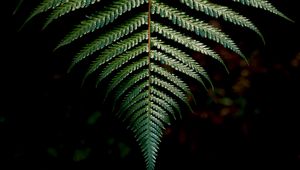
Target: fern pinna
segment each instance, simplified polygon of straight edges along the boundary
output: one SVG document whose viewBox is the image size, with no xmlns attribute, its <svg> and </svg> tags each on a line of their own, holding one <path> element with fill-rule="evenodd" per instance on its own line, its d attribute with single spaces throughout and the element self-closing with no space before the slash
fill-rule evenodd
<svg viewBox="0 0 300 170">
<path fill-rule="evenodd" d="M 212 88 L 212 84 L 204 68 L 191 57 L 191 52 L 199 52 L 216 60 L 226 68 L 220 55 L 203 42 L 213 41 L 223 46 L 245 58 L 240 49 L 230 37 L 220 29 L 215 27 L 207 22 L 207 18 L 221 19 L 238 26 L 247 28 L 254 31 L 263 39 L 261 33 L 251 20 L 225 5 L 212 0 L 43 0 L 30 15 L 28 21 L 38 14 L 46 12 L 49 14 L 45 23 L 45 27 L 55 20 L 72 12 L 94 12 L 75 26 L 73 30 L 64 37 L 57 47 L 58 48 L 69 45 L 74 42 L 89 34 L 93 33 L 94 37 L 91 41 L 83 46 L 74 57 L 70 69 L 85 59 L 92 61 L 84 79 L 91 75 L 97 75 L 97 85 L 106 79 L 110 82 L 107 88 L 107 95 L 112 95 L 115 103 L 114 109 L 118 116 L 126 122 L 134 133 L 145 159 L 147 170 L 155 169 L 156 158 L 165 127 L 174 120 L 181 117 L 179 108 L 185 105 L 191 109 L 187 98 L 192 95 L 184 75 L 198 82 L 206 89 Z M 280 12 L 270 3 L 266 0 L 231 0 L 231 3 L 237 3 L 237 7 L 242 5 L 261 9 L 273 13 L 289 20 L 285 15 Z"/>
</svg>

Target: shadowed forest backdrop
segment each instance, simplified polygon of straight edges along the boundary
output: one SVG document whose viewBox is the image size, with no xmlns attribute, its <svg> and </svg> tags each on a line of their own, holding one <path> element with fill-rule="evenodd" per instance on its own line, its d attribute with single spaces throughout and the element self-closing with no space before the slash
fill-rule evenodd
<svg viewBox="0 0 300 170">
<path fill-rule="evenodd" d="M 192 85 L 192 89 L 198 101 L 193 113 L 184 113 L 185 117 L 168 128 L 164 136 L 158 159 L 157 170 L 174 168 L 189 169 L 212 169 L 217 166 L 225 168 L 271 166 L 283 165 L 300 168 L 300 99 L 300 29 L 299 25 L 300 19 L 296 1 L 274 0 L 274 5 L 297 23 L 292 23 L 261 11 L 249 10 L 254 21 L 265 37 L 266 45 L 263 45 L 258 36 L 250 31 L 226 25 L 215 20 L 210 21 L 221 27 L 233 37 L 249 59 L 249 66 L 233 53 L 218 46 L 214 48 L 223 55 L 230 71 L 229 75 L 209 60 L 195 53 L 194 57 L 207 68 L 216 89 L 215 93 L 207 93 L 201 88 Z M 41 31 L 44 16 L 39 16 L 18 32 L 19 28 L 29 13 L 38 2 L 25 3 L 16 14 L 12 15 L 18 1 L 11 1 L 1 3 L 1 48 L 0 67 L 1 71 L 0 92 L 0 163 L 10 163 L 10 168 L 0 167 L 0 169 L 14 169 L 13 166 L 22 166 L 26 168 L 45 170 L 56 169 L 63 164 L 73 169 L 116 169 L 120 167 L 127 169 L 144 169 L 143 157 L 130 131 L 126 130 L 125 125 L 114 117 L 107 105 L 102 103 L 103 88 L 94 89 L 94 81 L 89 81 L 81 88 L 81 80 L 84 73 L 82 69 L 77 68 L 68 75 L 66 72 L 72 57 L 66 50 L 52 51 L 65 32 L 71 29 L 67 22 L 56 22 L 48 29 Z"/>
</svg>

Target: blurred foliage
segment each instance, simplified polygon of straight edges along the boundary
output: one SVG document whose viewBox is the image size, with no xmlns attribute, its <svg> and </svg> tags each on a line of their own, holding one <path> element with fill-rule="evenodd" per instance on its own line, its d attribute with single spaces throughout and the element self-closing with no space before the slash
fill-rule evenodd
<svg viewBox="0 0 300 170">
<path fill-rule="evenodd" d="M 91 150 L 90 148 L 87 148 L 83 149 L 79 149 L 75 150 L 73 158 L 73 160 L 77 162 L 77 161 L 81 161 L 87 159 L 90 154 Z"/>
<path fill-rule="evenodd" d="M 91 125 L 95 125 L 96 124 L 98 119 L 101 118 L 101 112 L 95 112 L 88 118 L 87 123 L 87 124 Z"/>
</svg>

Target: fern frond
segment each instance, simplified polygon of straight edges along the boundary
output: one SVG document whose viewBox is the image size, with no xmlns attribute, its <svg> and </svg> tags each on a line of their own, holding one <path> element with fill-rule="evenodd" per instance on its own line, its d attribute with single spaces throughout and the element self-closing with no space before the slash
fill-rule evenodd
<svg viewBox="0 0 300 170">
<path fill-rule="evenodd" d="M 168 39 L 172 40 L 190 49 L 203 54 L 210 56 L 220 62 L 224 67 L 227 71 L 227 68 L 225 64 L 219 55 L 212 50 L 208 47 L 202 43 L 189 37 L 184 35 L 179 32 L 173 30 L 173 29 L 166 26 L 164 26 L 158 23 L 153 23 L 155 22 L 151 23 L 151 27 L 152 31 L 158 33 L 164 37 Z"/>
<path fill-rule="evenodd" d="M 101 35 L 95 40 L 91 43 L 82 48 L 82 50 L 75 56 L 73 61 L 69 69 L 70 70 L 79 62 L 89 56 L 93 54 L 97 51 L 100 50 L 116 41 L 129 34 L 133 32 L 143 25 L 147 23 L 147 13 L 139 13 L 134 17 L 126 22 L 121 24 L 113 29 Z M 91 73 L 101 65 L 94 64 L 88 72 Z M 145 35 L 142 33 L 137 35 L 138 37 L 141 36 L 143 37 Z M 102 63 L 102 61 L 96 61 L 96 63 Z M 105 53 L 109 53 L 111 51 L 109 51 Z"/>
<path fill-rule="evenodd" d="M 289 18 L 281 12 L 269 2 L 266 0 L 233 0 L 234 2 L 238 2 L 244 4 L 242 5 L 247 5 L 253 7 L 262 9 L 277 15 L 283 18 L 292 22 L 295 22 Z"/>
<path fill-rule="evenodd" d="M 154 14 L 158 14 L 162 17 L 171 20 L 174 24 L 179 26 L 187 30 L 195 32 L 198 35 L 204 38 L 207 38 L 221 44 L 225 47 L 230 49 L 241 56 L 242 58 L 246 59 L 245 57 L 237 46 L 234 42 L 230 37 L 220 30 L 202 21 L 200 21 L 190 16 L 185 13 L 180 11 L 175 8 L 169 6 L 162 3 L 153 3 L 152 13 Z"/>
<path fill-rule="evenodd" d="M 132 102 L 132 100 L 145 90 L 147 88 L 149 88 L 149 84 L 148 81 L 145 81 L 141 83 L 140 84 L 135 86 L 132 91 L 131 90 L 125 98 L 124 98 L 122 102 L 118 113 L 116 114 L 120 117 L 122 117 L 125 112 L 121 112 L 120 110 L 131 102 Z"/>
<path fill-rule="evenodd" d="M 170 92 L 172 92 L 172 94 L 173 94 L 179 99 L 185 103 L 189 108 L 191 108 L 190 104 L 187 101 L 187 97 L 182 90 L 181 90 L 177 87 L 167 82 L 156 77 L 154 77 L 152 76 L 150 80 L 151 80 L 151 84 L 158 86 Z"/>
<path fill-rule="evenodd" d="M 137 111 L 144 107 L 147 107 L 149 103 L 148 99 L 144 99 L 146 100 L 141 100 L 136 102 L 135 100 L 131 101 L 135 104 L 131 105 L 130 104 L 128 108 L 124 108 L 126 109 L 125 111 L 128 116 L 135 114 L 136 112 Z M 138 98 L 140 94 L 136 97 L 137 98 Z M 148 98 L 148 93 L 147 96 Z"/>
<path fill-rule="evenodd" d="M 177 116 L 175 115 L 175 111 L 173 107 L 166 101 L 160 98 L 153 95 L 152 97 L 151 95 L 151 101 L 155 103 L 163 108 L 165 108 L 165 111 L 168 112 L 169 112 L 169 113 L 173 118 L 175 121 Z"/>
<path fill-rule="evenodd" d="M 35 9 L 27 19 L 25 22 L 25 23 L 31 20 L 32 18 L 41 13 L 49 11 L 51 9 L 53 9 L 64 3 L 68 1 L 69 0 L 45 0 L 43 1 L 42 1 L 40 5 L 37 7 Z"/>
<path fill-rule="evenodd" d="M 170 125 L 170 121 L 169 116 L 166 110 L 160 106 L 155 103 L 151 102 L 150 101 L 151 105 L 151 109 L 153 112 L 152 111 L 153 116 L 159 120 L 157 124 L 163 128 L 164 130 L 165 126 L 163 123 L 164 123 L 168 125 Z M 161 134 L 163 134 L 163 131 L 161 131 Z"/>
<path fill-rule="evenodd" d="M 156 73 L 163 77 L 167 80 L 169 80 L 170 83 L 172 83 L 180 88 L 187 94 L 190 95 L 192 95 L 190 90 L 189 89 L 187 84 L 175 75 L 171 73 L 168 71 L 167 71 L 163 68 L 154 64 L 152 64 L 151 67 L 151 71 L 154 73 Z"/>
<path fill-rule="evenodd" d="M 151 58 L 157 61 L 159 61 L 163 64 L 165 64 L 180 72 L 181 72 L 193 78 L 202 84 L 205 89 L 207 89 L 206 85 L 205 84 L 200 76 L 198 76 L 196 72 L 185 65 L 173 59 L 162 53 L 152 49 Z"/>
<path fill-rule="evenodd" d="M 100 11 L 86 20 L 82 21 L 79 25 L 76 26 L 74 30 L 69 33 L 57 47 L 58 48 L 69 44 L 75 40 L 85 35 L 103 27 L 113 22 L 123 14 L 127 12 L 132 10 L 134 8 L 138 7 L 148 1 L 146 0 L 130 0 L 132 1 L 124 0 L 119 0 L 117 1 L 113 1 L 109 6 L 105 7 L 105 9 Z"/>
<path fill-rule="evenodd" d="M 148 69 L 144 69 L 146 70 L 141 71 L 133 76 L 132 76 L 130 80 L 126 81 L 123 81 L 123 84 L 121 84 L 119 89 L 116 93 L 115 97 L 114 98 L 114 105 L 126 91 L 131 88 L 140 81 L 144 79 L 149 76 L 149 72 Z"/>
<path fill-rule="evenodd" d="M 147 45 L 148 44 L 140 44 L 139 46 L 121 55 L 112 62 L 105 68 L 102 71 L 98 79 L 98 83 L 100 82 L 114 71 L 121 67 L 125 64 L 139 55 L 147 51 L 148 50 Z M 140 64 L 142 63 L 145 63 L 145 59 L 143 59 L 142 58 L 141 63 L 138 62 L 136 62 L 128 68 L 128 71 L 131 72 L 132 70 L 136 70 L 140 65 L 147 65 L 145 64 Z M 122 73 L 124 73 L 123 71 Z"/>
<path fill-rule="evenodd" d="M 114 77 L 109 85 L 108 90 L 107 88 L 106 96 L 120 83 L 134 72 L 140 69 L 144 66 L 147 65 L 146 60 L 145 58 L 140 60 L 142 61 L 142 62 L 136 65 L 135 64 L 137 63 L 133 64 L 132 64 L 123 69 Z"/>
<path fill-rule="evenodd" d="M 143 32 L 139 32 L 132 35 L 128 38 L 118 42 L 110 46 L 108 49 L 104 50 L 103 51 L 99 56 L 91 65 L 86 74 L 84 78 L 84 80 L 91 74 L 97 70 L 100 66 L 110 61 L 115 57 L 134 47 L 143 41 L 147 39 L 148 35 L 147 31 L 141 31 Z M 80 58 L 82 57 L 78 55 L 77 54 L 78 58 L 75 58 L 70 68 L 71 69 L 76 64 L 84 58 Z M 104 37 L 103 35 L 103 39 L 109 39 L 109 36 Z M 100 43 L 98 47 L 99 48 L 101 47 L 101 43 Z"/>
<path fill-rule="evenodd" d="M 238 13 L 227 7 L 212 3 L 206 0 L 180 0 L 181 3 L 183 3 L 192 9 L 203 12 L 208 15 L 212 17 L 217 18 L 221 17 L 226 21 L 228 21 L 234 24 L 241 26 L 246 27 L 256 32 L 261 38 L 264 43 L 265 43 L 264 39 L 261 33 L 255 25 L 247 18 L 243 16 Z"/>
<path fill-rule="evenodd" d="M 160 120 L 155 117 L 154 115 L 160 114 L 156 112 L 148 106 L 147 111 L 142 114 L 138 119 L 134 120 L 132 131 L 136 134 L 136 138 L 139 143 L 144 156 L 147 168 L 147 169 L 152 170 L 154 169 L 158 150 L 159 146 L 160 141 L 161 143 L 162 132 L 164 131 L 164 127 Z"/>
<path fill-rule="evenodd" d="M 147 114 L 147 112 L 148 108 L 146 107 L 144 107 L 142 108 L 137 111 L 132 115 L 127 114 L 125 115 L 126 117 L 122 120 L 125 121 L 130 122 L 128 126 L 129 130 L 134 123 L 141 115 L 146 114 Z"/>
<path fill-rule="evenodd" d="M 154 88 L 150 88 L 151 94 L 154 96 L 153 99 L 155 102 L 155 98 L 161 99 L 162 100 L 166 102 L 170 105 L 176 110 L 179 115 L 180 120 L 182 117 L 179 105 L 173 98 L 163 92 L 158 90 Z M 175 116 L 175 112 L 173 117 L 175 117 L 175 120 L 177 116 Z"/>
<path fill-rule="evenodd" d="M 50 15 L 49 15 L 43 28 L 45 28 L 51 23 L 55 20 L 62 16 L 63 16 L 71 12 L 81 8 L 86 8 L 91 5 L 92 5 L 97 2 L 99 2 L 102 0 L 69 0 L 64 3 L 53 8 L 53 10 Z"/>
<path fill-rule="evenodd" d="M 130 65 L 121 70 L 113 79 L 111 85 L 113 87 L 109 87 L 113 89 L 114 87 L 118 85 L 118 83 L 122 82 L 124 79 L 135 71 L 138 70 L 147 65 L 147 59 L 148 58 L 144 57 Z M 101 73 L 98 79 L 97 84 L 98 85 L 103 79 L 106 75 L 107 72 L 102 72 L 104 73 Z"/>
<path fill-rule="evenodd" d="M 134 110 L 138 110 L 141 108 L 136 104 L 139 102 L 146 102 L 143 100 L 149 97 L 149 95 L 148 91 L 145 91 L 140 93 L 132 99 L 132 101 L 127 103 L 123 105 L 122 106 L 119 111 L 120 112 L 122 113 L 126 111 L 131 108 L 132 110 L 134 107 L 138 107 Z M 128 116 L 132 116 L 130 114 L 126 114 L 124 118 L 124 120 L 126 120 L 130 117 Z M 147 105 L 147 102 L 146 103 Z"/>
<path fill-rule="evenodd" d="M 166 125 L 170 125 L 171 121 L 182 117 L 180 107 L 183 103 L 192 112 L 188 98 L 193 95 L 186 80 L 191 80 L 180 76 L 185 76 L 199 83 L 206 89 L 207 82 L 213 88 L 212 83 L 205 69 L 195 60 L 191 56 L 191 52 L 198 52 L 216 60 L 228 71 L 220 55 L 211 47 L 207 45 L 205 40 L 212 41 L 227 48 L 246 59 L 241 51 L 232 38 L 221 30 L 201 19 L 199 15 L 220 19 L 240 27 L 244 27 L 255 32 L 263 39 L 261 33 L 251 20 L 226 5 L 221 5 L 214 1 L 206 0 L 181 0 L 175 1 L 164 0 L 43 0 L 39 6 L 33 10 L 26 22 L 41 13 L 47 12 L 49 14 L 44 27 L 63 16 L 69 15 L 74 11 L 85 13 L 87 8 L 93 10 L 91 16 L 84 19 L 58 44 L 57 49 L 77 41 L 82 44 L 72 61 L 69 71 L 79 63 L 86 59 L 91 59 L 92 61 L 82 81 L 93 73 L 98 72 L 97 86 L 102 80 L 107 80 L 106 96 L 113 94 L 113 108 L 119 118 L 127 122 L 140 146 L 148 170 L 154 170 L 159 147 Z M 290 20 L 266 0 L 231 0 L 244 5 L 261 9 Z M 97 36 L 90 40 L 86 35 L 92 35 Z M 93 8 L 94 4 L 99 2 L 99 8 Z M 84 35 L 87 39 L 79 41 Z M 186 10 L 193 10 L 187 13 Z"/>
<path fill-rule="evenodd" d="M 169 45 L 167 45 L 162 41 L 161 41 L 154 37 L 153 36 L 151 41 L 153 45 L 153 46 L 162 51 L 170 55 L 185 65 L 186 65 L 191 69 L 198 73 L 201 76 L 205 77 L 205 78 L 211 85 L 211 87 L 213 87 L 212 83 L 208 75 L 204 69 L 204 68 L 199 65 L 198 63 L 185 53 L 180 50 Z M 224 65 L 226 69 L 226 67 L 225 64 L 221 61 Z"/>
</svg>

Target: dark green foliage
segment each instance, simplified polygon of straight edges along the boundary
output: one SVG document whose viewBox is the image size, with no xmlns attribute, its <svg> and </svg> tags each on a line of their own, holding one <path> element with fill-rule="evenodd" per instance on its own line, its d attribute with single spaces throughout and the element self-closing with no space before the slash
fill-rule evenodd
<svg viewBox="0 0 300 170">
<path fill-rule="evenodd" d="M 112 95 L 115 100 L 114 109 L 119 117 L 126 122 L 134 133 L 145 159 L 148 170 L 154 170 L 160 142 L 164 132 L 165 126 L 170 124 L 173 119 L 181 118 L 180 107 L 183 103 L 190 108 L 188 97 L 192 95 L 186 80 L 182 75 L 189 77 L 202 84 L 205 89 L 213 88 L 209 76 L 201 65 L 190 57 L 191 52 L 195 51 L 211 57 L 219 62 L 227 69 L 220 55 L 211 48 L 206 42 L 213 41 L 236 53 L 245 59 L 244 55 L 232 39 L 225 32 L 202 19 L 199 15 L 220 19 L 254 31 L 263 39 L 261 33 L 251 20 L 227 6 L 216 4 L 209 0 L 179 0 L 175 1 L 161 0 L 44 0 L 41 4 L 33 11 L 28 20 L 41 13 L 47 12 L 49 15 L 45 23 L 45 27 L 57 19 L 67 14 L 89 8 L 95 10 L 93 14 L 75 26 L 73 30 L 64 37 L 57 47 L 58 48 L 69 45 L 74 41 L 78 41 L 87 34 L 94 34 L 95 38 L 86 44 L 82 44 L 82 47 L 74 57 L 70 69 L 85 59 L 92 60 L 84 80 L 93 74 L 98 74 L 97 85 L 104 80 L 110 80 L 107 89 L 107 95 Z M 265 0 L 231 0 L 244 5 L 261 9 L 290 20 Z M 78 160 L 86 158 L 77 156 L 73 158 Z M 98 8 L 91 8 L 96 4 Z M 88 123 L 93 124 L 93 119 Z M 187 9 L 194 11 L 189 13 Z M 177 8 L 182 5 L 182 9 Z M 84 151 L 85 154 L 90 150 Z"/>
</svg>

